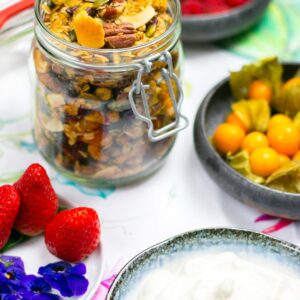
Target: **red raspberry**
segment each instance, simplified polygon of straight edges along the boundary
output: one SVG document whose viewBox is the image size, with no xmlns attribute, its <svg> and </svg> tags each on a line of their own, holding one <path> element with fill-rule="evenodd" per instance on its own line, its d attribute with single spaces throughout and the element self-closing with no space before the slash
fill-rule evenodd
<svg viewBox="0 0 300 300">
<path fill-rule="evenodd" d="M 203 4 L 208 7 L 218 5 L 226 4 L 226 1 L 224 0 L 202 0 Z"/>
<path fill-rule="evenodd" d="M 212 5 L 205 8 L 205 12 L 208 13 L 214 14 L 219 13 L 225 12 L 230 10 L 230 7 L 228 5 L 224 4 L 220 4 L 216 5 Z"/>
<path fill-rule="evenodd" d="M 182 14 L 185 15 L 193 15 L 202 14 L 204 13 L 203 6 L 200 2 L 193 0 L 189 0 L 182 3 Z"/>
<path fill-rule="evenodd" d="M 231 7 L 237 7 L 245 4 L 249 2 L 249 0 L 226 0 L 227 4 Z"/>
</svg>

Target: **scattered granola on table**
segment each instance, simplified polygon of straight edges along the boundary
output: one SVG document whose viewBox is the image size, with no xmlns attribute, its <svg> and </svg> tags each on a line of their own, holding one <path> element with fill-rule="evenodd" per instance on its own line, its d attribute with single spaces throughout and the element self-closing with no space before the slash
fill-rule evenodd
<svg viewBox="0 0 300 300">
<path fill-rule="evenodd" d="M 51 38 L 58 37 L 54 42 L 61 49 L 65 49 L 65 53 L 80 61 L 80 66 L 55 55 L 37 37 L 33 47 L 33 56 L 37 77 L 36 90 L 35 137 L 41 152 L 47 160 L 64 173 L 85 183 L 114 184 L 125 184 L 149 175 L 157 169 L 174 144 L 175 136 L 153 143 L 149 139 L 147 125 L 135 118 L 128 99 L 128 95 L 136 78 L 138 69 L 132 62 L 137 57 L 155 53 L 161 44 L 144 47 L 150 42 L 165 33 L 174 21 L 167 0 L 41 0 L 41 18 L 52 37 L 47 37 L 47 42 L 52 43 Z M 165 62 L 157 61 L 152 64 L 151 72 L 143 75 L 142 82 L 148 85 L 146 92 L 152 120 L 155 129 L 159 129 L 173 122 L 175 118 L 175 112 L 166 80 L 162 78 L 161 69 L 167 66 Z M 162 50 L 168 49 L 172 56 L 174 72 L 180 76 L 181 44 L 176 40 L 171 43 L 168 41 Z M 141 98 L 136 96 L 136 106 L 140 113 L 144 113 Z M 178 97 L 178 90 L 172 78 L 174 95 Z M 113 70 L 105 67 L 113 65 Z"/>
</svg>

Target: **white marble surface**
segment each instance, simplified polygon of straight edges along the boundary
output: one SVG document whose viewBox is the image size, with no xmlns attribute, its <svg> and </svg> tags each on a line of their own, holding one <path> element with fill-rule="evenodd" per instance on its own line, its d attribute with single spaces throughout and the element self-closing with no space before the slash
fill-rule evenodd
<svg viewBox="0 0 300 300">
<path fill-rule="evenodd" d="M 104 246 L 106 261 L 106 269 L 105 276 L 109 277 L 115 272 L 129 259 L 147 247 L 174 235 L 188 230 L 207 227 L 224 226 L 247 228 L 259 231 L 277 223 L 279 219 L 258 223 L 253 222 L 261 213 L 234 200 L 217 187 L 202 168 L 196 156 L 193 144 L 193 123 L 196 112 L 201 100 L 213 85 L 227 75 L 229 70 L 237 69 L 246 61 L 212 45 L 202 45 L 186 48 L 186 56 L 184 68 L 184 81 L 187 92 L 183 108 L 184 113 L 189 117 L 191 124 L 187 130 L 179 134 L 177 142 L 165 166 L 156 174 L 145 182 L 124 188 L 120 188 L 104 199 L 91 190 L 81 189 L 77 186 L 62 183 L 54 172 L 34 149 L 20 147 L 20 142 L 31 145 L 30 128 L 30 113 L 31 101 L 29 79 L 27 69 L 27 63 L 31 40 L 29 36 L 13 44 L 0 48 L 0 154 L 0 179 L 2 183 L 7 174 L 18 172 L 34 161 L 42 162 L 46 166 L 54 180 L 54 186 L 58 193 L 65 198 L 79 205 L 91 206 L 99 212 L 102 222 L 102 242 Z M 275 233 L 274 236 L 299 244 L 299 226 L 295 223 Z"/>
</svg>

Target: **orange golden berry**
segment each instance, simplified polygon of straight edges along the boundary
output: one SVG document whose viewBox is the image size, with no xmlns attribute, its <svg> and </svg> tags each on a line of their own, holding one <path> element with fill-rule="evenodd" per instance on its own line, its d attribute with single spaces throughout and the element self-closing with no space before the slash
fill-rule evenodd
<svg viewBox="0 0 300 300">
<path fill-rule="evenodd" d="M 251 153 L 255 150 L 261 147 L 267 147 L 268 145 L 268 140 L 266 136 L 263 133 L 259 132 L 255 131 L 257 132 L 252 132 L 247 135 L 243 141 L 242 145 L 242 149 L 245 150 L 246 150 L 250 153 Z"/>
<path fill-rule="evenodd" d="M 269 145 L 277 151 L 278 153 L 289 156 L 293 156 L 299 149 L 299 132 L 297 128 L 292 123 L 291 125 L 285 124 L 281 124 L 269 130 L 267 135 L 268 137 Z"/>
<path fill-rule="evenodd" d="M 245 133 L 238 125 L 234 124 L 223 123 L 218 126 L 213 137 L 213 141 L 216 148 L 221 154 L 226 154 L 230 153 L 233 154 L 240 150 L 242 142 L 245 136 Z"/>
<path fill-rule="evenodd" d="M 248 128 L 247 127 L 241 119 L 233 112 L 229 114 L 226 119 L 226 123 L 238 125 L 240 127 L 247 133 L 248 132 Z"/>
<path fill-rule="evenodd" d="M 274 172 L 280 167 L 280 161 L 278 153 L 273 149 L 269 147 L 262 147 L 264 148 L 259 148 L 254 151 L 250 156 L 250 163 L 252 172 L 258 176 L 267 177 L 269 176 Z"/>
<path fill-rule="evenodd" d="M 277 114 L 273 116 L 272 117 L 269 122 L 268 126 L 268 130 L 270 130 L 274 128 L 279 125 L 286 124 L 290 125 L 294 123 L 293 122 L 291 118 L 286 115 L 282 114 Z"/>
<path fill-rule="evenodd" d="M 272 89 L 268 84 L 261 80 L 254 80 L 250 85 L 248 94 L 248 98 L 252 100 L 265 100 L 269 102 L 271 101 L 272 95 Z"/>
<path fill-rule="evenodd" d="M 289 157 L 285 155 L 279 154 L 280 166 L 282 166 L 290 161 Z"/>
</svg>

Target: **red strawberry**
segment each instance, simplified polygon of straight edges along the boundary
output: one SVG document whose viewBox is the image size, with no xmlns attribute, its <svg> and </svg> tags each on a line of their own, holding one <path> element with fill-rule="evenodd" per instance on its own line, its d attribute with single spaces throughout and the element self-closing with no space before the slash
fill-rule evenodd
<svg viewBox="0 0 300 300">
<path fill-rule="evenodd" d="M 29 236 L 34 236 L 43 232 L 47 224 L 53 219 L 57 212 L 58 208 L 58 199 L 52 186 L 49 178 L 44 168 L 38 164 L 32 164 L 27 169 L 21 178 L 14 184 L 20 195 L 21 200 L 20 209 L 15 222 L 15 228 L 22 233 Z"/>
<path fill-rule="evenodd" d="M 100 222 L 97 213 L 94 209 L 84 207 L 80 207 L 60 212 L 47 226 L 45 232 L 45 242 L 49 251 L 60 259 L 70 262 L 77 262 L 82 260 L 92 253 L 97 247 L 100 241 Z"/>
<path fill-rule="evenodd" d="M 14 222 L 18 213 L 19 208 L 20 204 L 20 199 L 19 195 L 17 191 L 13 186 L 9 185 L 5 185 L 0 187 L 0 250 L 4 247 L 7 242 L 12 230 Z"/>
</svg>

